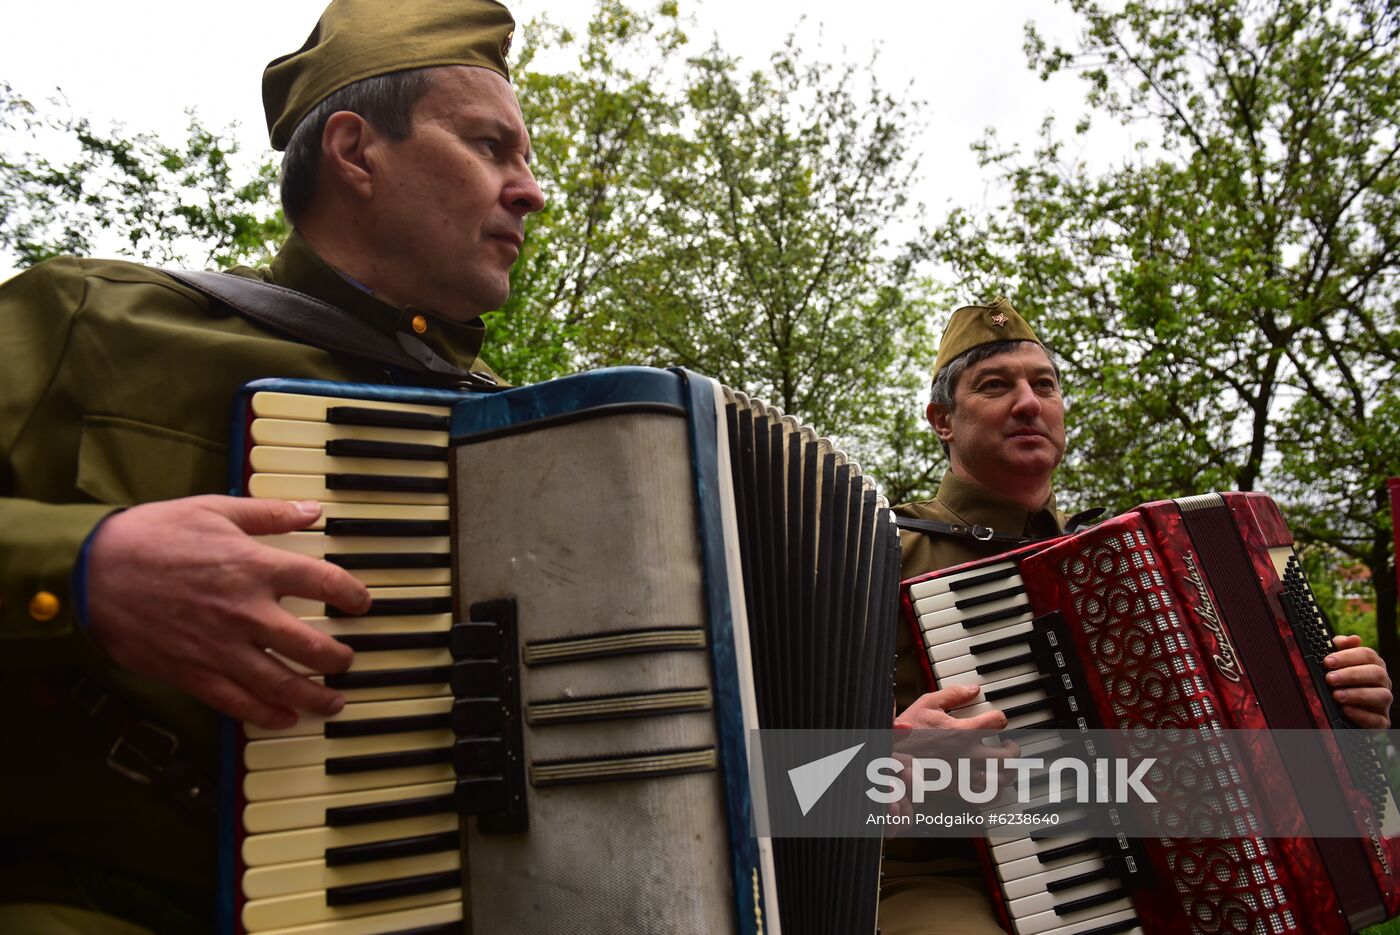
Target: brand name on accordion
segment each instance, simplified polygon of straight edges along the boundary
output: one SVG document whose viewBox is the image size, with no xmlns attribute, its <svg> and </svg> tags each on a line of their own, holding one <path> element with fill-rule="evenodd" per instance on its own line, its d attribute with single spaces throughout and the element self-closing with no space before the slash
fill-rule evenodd
<svg viewBox="0 0 1400 935">
<path fill-rule="evenodd" d="M 1217 650 L 1211 657 L 1213 663 L 1222 676 L 1234 682 L 1240 682 L 1242 674 L 1235 650 L 1226 633 L 1191 553 L 1185 552 L 1183 558 L 1186 569 L 1186 579 L 1196 590 L 1200 604 L 1198 612 L 1206 629 L 1213 634 L 1217 642 Z"/>
</svg>

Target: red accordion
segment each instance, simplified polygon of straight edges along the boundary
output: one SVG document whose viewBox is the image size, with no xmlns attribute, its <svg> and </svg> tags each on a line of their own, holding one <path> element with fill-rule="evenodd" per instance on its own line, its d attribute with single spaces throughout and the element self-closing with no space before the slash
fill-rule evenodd
<svg viewBox="0 0 1400 935">
<path fill-rule="evenodd" d="M 904 614 L 924 649 L 930 687 L 981 684 L 977 698 L 955 714 L 1003 709 L 1012 728 L 1027 727 L 1086 708 L 1091 727 L 1124 732 L 1137 728 L 1297 731 L 1310 755 L 1307 768 L 1284 764 L 1266 744 L 1246 749 L 1240 769 L 1180 777 L 1192 790 L 1188 807 L 1216 813 L 1231 836 L 1146 838 L 1136 841 L 1042 836 L 978 843 L 1002 924 L 1019 935 L 1134 932 L 1345 933 L 1400 913 L 1400 855 L 1394 799 L 1363 732 L 1349 729 L 1321 678 L 1331 639 L 1293 551 L 1293 540 L 1275 503 L 1263 494 L 1229 493 L 1151 503 L 1079 533 L 903 582 Z M 1057 676 L 1033 660 L 1051 617 L 1059 617 L 1048 640 L 1072 651 L 1078 685 L 1066 711 Z M 1320 837 L 1311 823 L 1320 812 L 1355 821 L 1351 837 Z"/>
</svg>

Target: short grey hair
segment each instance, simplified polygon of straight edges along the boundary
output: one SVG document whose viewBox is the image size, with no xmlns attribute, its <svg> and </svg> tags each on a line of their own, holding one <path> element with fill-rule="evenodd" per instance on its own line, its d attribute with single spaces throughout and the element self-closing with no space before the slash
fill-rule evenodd
<svg viewBox="0 0 1400 935">
<path fill-rule="evenodd" d="M 1031 345 L 1039 347 L 1045 352 L 1055 373 L 1057 382 L 1061 381 L 1061 370 L 1051 350 L 1038 342 L 1026 340 L 1006 340 L 978 346 L 956 357 L 949 364 L 938 371 L 931 384 L 929 402 L 944 409 L 950 414 L 955 411 L 955 393 L 959 378 L 969 368 L 999 354 L 1014 350 L 1022 345 Z M 948 445 L 940 439 L 945 455 L 949 453 Z"/>
<path fill-rule="evenodd" d="M 337 90 L 313 107 L 292 132 L 283 156 L 279 179 L 280 194 L 285 217 L 294 227 L 310 206 L 316 194 L 322 135 L 327 121 L 335 112 L 346 111 L 356 113 L 393 141 L 405 140 L 412 133 L 412 109 L 430 86 L 433 78 L 432 68 L 418 68 L 370 77 Z"/>
</svg>

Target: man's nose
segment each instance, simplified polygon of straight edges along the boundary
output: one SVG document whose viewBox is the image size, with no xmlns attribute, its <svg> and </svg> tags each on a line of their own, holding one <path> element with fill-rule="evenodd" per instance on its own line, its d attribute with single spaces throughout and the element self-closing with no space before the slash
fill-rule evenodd
<svg viewBox="0 0 1400 935">
<path fill-rule="evenodd" d="M 508 208 L 522 217 L 528 214 L 541 211 L 545 204 L 545 198 L 528 165 L 522 165 L 519 172 L 512 178 L 502 192 L 502 198 Z"/>
<path fill-rule="evenodd" d="M 1012 414 L 1022 418 L 1035 418 L 1040 414 L 1041 404 L 1040 398 L 1027 380 L 1017 382 L 1013 403 Z"/>
</svg>

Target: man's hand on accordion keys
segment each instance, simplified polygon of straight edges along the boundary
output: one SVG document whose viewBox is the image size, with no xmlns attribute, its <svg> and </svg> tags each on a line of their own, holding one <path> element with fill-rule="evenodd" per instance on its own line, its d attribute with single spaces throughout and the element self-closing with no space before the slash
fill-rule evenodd
<svg viewBox="0 0 1400 935">
<path fill-rule="evenodd" d="M 1375 650 L 1362 645 L 1361 637 L 1353 635 L 1340 635 L 1333 638 L 1334 652 L 1325 659 L 1329 671 L 1325 679 L 1331 688 L 1334 700 L 1341 706 L 1343 714 L 1357 726 L 1375 729 L 1388 729 L 1391 723 L 1389 714 L 1393 698 L 1391 681 L 1384 661 Z"/>
<path fill-rule="evenodd" d="M 144 504 L 111 516 L 98 530 L 90 546 L 87 589 L 91 635 L 113 660 L 135 672 L 169 683 L 232 717 L 272 729 L 292 726 L 298 710 L 323 715 L 335 714 L 344 706 L 343 696 L 291 668 L 274 653 L 319 674 L 344 672 L 354 655 L 348 647 L 306 625 L 279 605 L 280 597 L 293 595 L 326 602 L 348 613 L 363 613 L 370 604 L 369 592 L 352 574 L 334 565 L 260 544 L 252 537 L 301 530 L 318 519 L 320 505 L 210 495 Z"/>
<path fill-rule="evenodd" d="M 976 685 L 955 685 L 923 695 L 894 718 L 894 731 L 938 731 L 937 734 L 910 733 L 908 741 L 896 740 L 892 755 L 903 764 L 900 776 L 908 790 L 914 786 L 911 780 L 913 758 L 935 755 L 944 760 L 967 759 L 971 765 L 973 784 L 983 785 L 985 769 L 993 762 L 1017 756 L 1020 748 L 1014 742 L 1004 741 L 995 747 L 982 743 L 987 734 L 1007 727 L 1007 717 L 1002 711 L 988 711 L 965 717 L 958 717 L 948 712 L 974 701 L 981 689 Z M 913 807 L 907 798 L 891 805 L 891 813 L 903 816 L 912 812 Z M 943 734 L 944 730 L 968 731 L 966 743 L 958 741 L 956 735 Z"/>
</svg>

